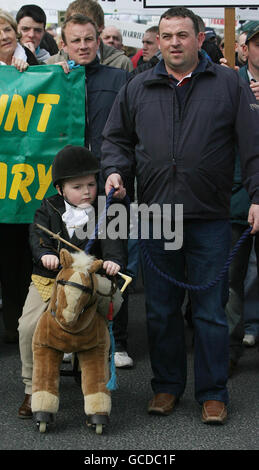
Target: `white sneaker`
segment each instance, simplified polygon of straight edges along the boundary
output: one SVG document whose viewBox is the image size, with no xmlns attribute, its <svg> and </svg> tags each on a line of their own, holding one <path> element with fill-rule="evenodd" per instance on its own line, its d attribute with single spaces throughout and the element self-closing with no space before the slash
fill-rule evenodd
<svg viewBox="0 0 259 470">
<path fill-rule="evenodd" d="M 133 362 L 132 358 L 129 357 L 127 352 L 125 351 L 121 351 L 123 352 L 115 352 L 114 356 L 115 366 L 119 368 L 129 368 L 133 366 Z"/>
<path fill-rule="evenodd" d="M 254 346 L 256 342 L 256 337 L 254 335 L 250 334 L 245 334 L 244 338 L 243 339 L 243 344 L 246 346 Z"/>
<path fill-rule="evenodd" d="M 72 361 L 72 353 L 64 353 L 63 360 L 64 363 L 68 363 Z"/>
</svg>

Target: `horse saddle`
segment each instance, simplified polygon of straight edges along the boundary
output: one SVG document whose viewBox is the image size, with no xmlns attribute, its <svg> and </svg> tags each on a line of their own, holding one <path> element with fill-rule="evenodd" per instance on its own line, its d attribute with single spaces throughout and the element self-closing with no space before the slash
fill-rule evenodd
<svg viewBox="0 0 259 470">
<path fill-rule="evenodd" d="M 33 274 L 31 278 L 41 297 L 44 302 L 50 301 L 49 300 L 51 296 L 53 287 L 55 280 L 56 279 L 44 277 L 39 275 Z"/>
</svg>

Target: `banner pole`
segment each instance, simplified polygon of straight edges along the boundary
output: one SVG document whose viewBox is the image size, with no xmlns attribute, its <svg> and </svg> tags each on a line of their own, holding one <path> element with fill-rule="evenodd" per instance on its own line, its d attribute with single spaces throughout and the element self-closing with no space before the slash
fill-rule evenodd
<svg viewBox="0 0 259 470">
<path fill-rule="evenodd" d="M 233 68 L 235 67 L 235 8 L 226 7 L 224 15 L 225 19 L 224 24 L 224 55 L 227 60 L 228 65 Z"/>
</svg>

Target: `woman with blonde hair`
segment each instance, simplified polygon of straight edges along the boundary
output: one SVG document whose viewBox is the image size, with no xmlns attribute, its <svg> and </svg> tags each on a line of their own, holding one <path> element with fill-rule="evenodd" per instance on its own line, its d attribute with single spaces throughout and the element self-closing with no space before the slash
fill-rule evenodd
<svg viewBox="0 0 259 470">
<path fill-rule="evenodd" d="M 17 24 L 14 18 L 7 12 L 1 9 L 0 10 L 0 65 L 12 65 L 16 67 L 21 72 L 27 69 L 28 65 L 38 65 L 38 61 L 36 59 L 29 49 L 23 46 L 19 42 L 19 35 L 17 31 Z"/>
</svg>

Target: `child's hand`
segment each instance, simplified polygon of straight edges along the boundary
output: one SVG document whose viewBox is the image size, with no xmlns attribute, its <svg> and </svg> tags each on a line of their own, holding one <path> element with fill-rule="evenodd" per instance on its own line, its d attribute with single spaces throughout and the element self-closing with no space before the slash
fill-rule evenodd
<svg viewBox="0 0 259 470">
<path fill-rule="evenodd" d="M 44 255 L 41 257 L 41 261 L 44 267 L 48 269 L 53 270 L 57 269 L 59 265 L 59 258 L 55 255 Z"/>
<path fill-rule="evenodd" d="M 106 270 L 106 274 L 111 275 L 109 276 L 114 276 L 118 273 L 120 269 L 120 265 L 117 264 L 117 263 L 110 261 L 104 261 L 103 266 L 103 270 L 104 268 Z"/>
</svg>

